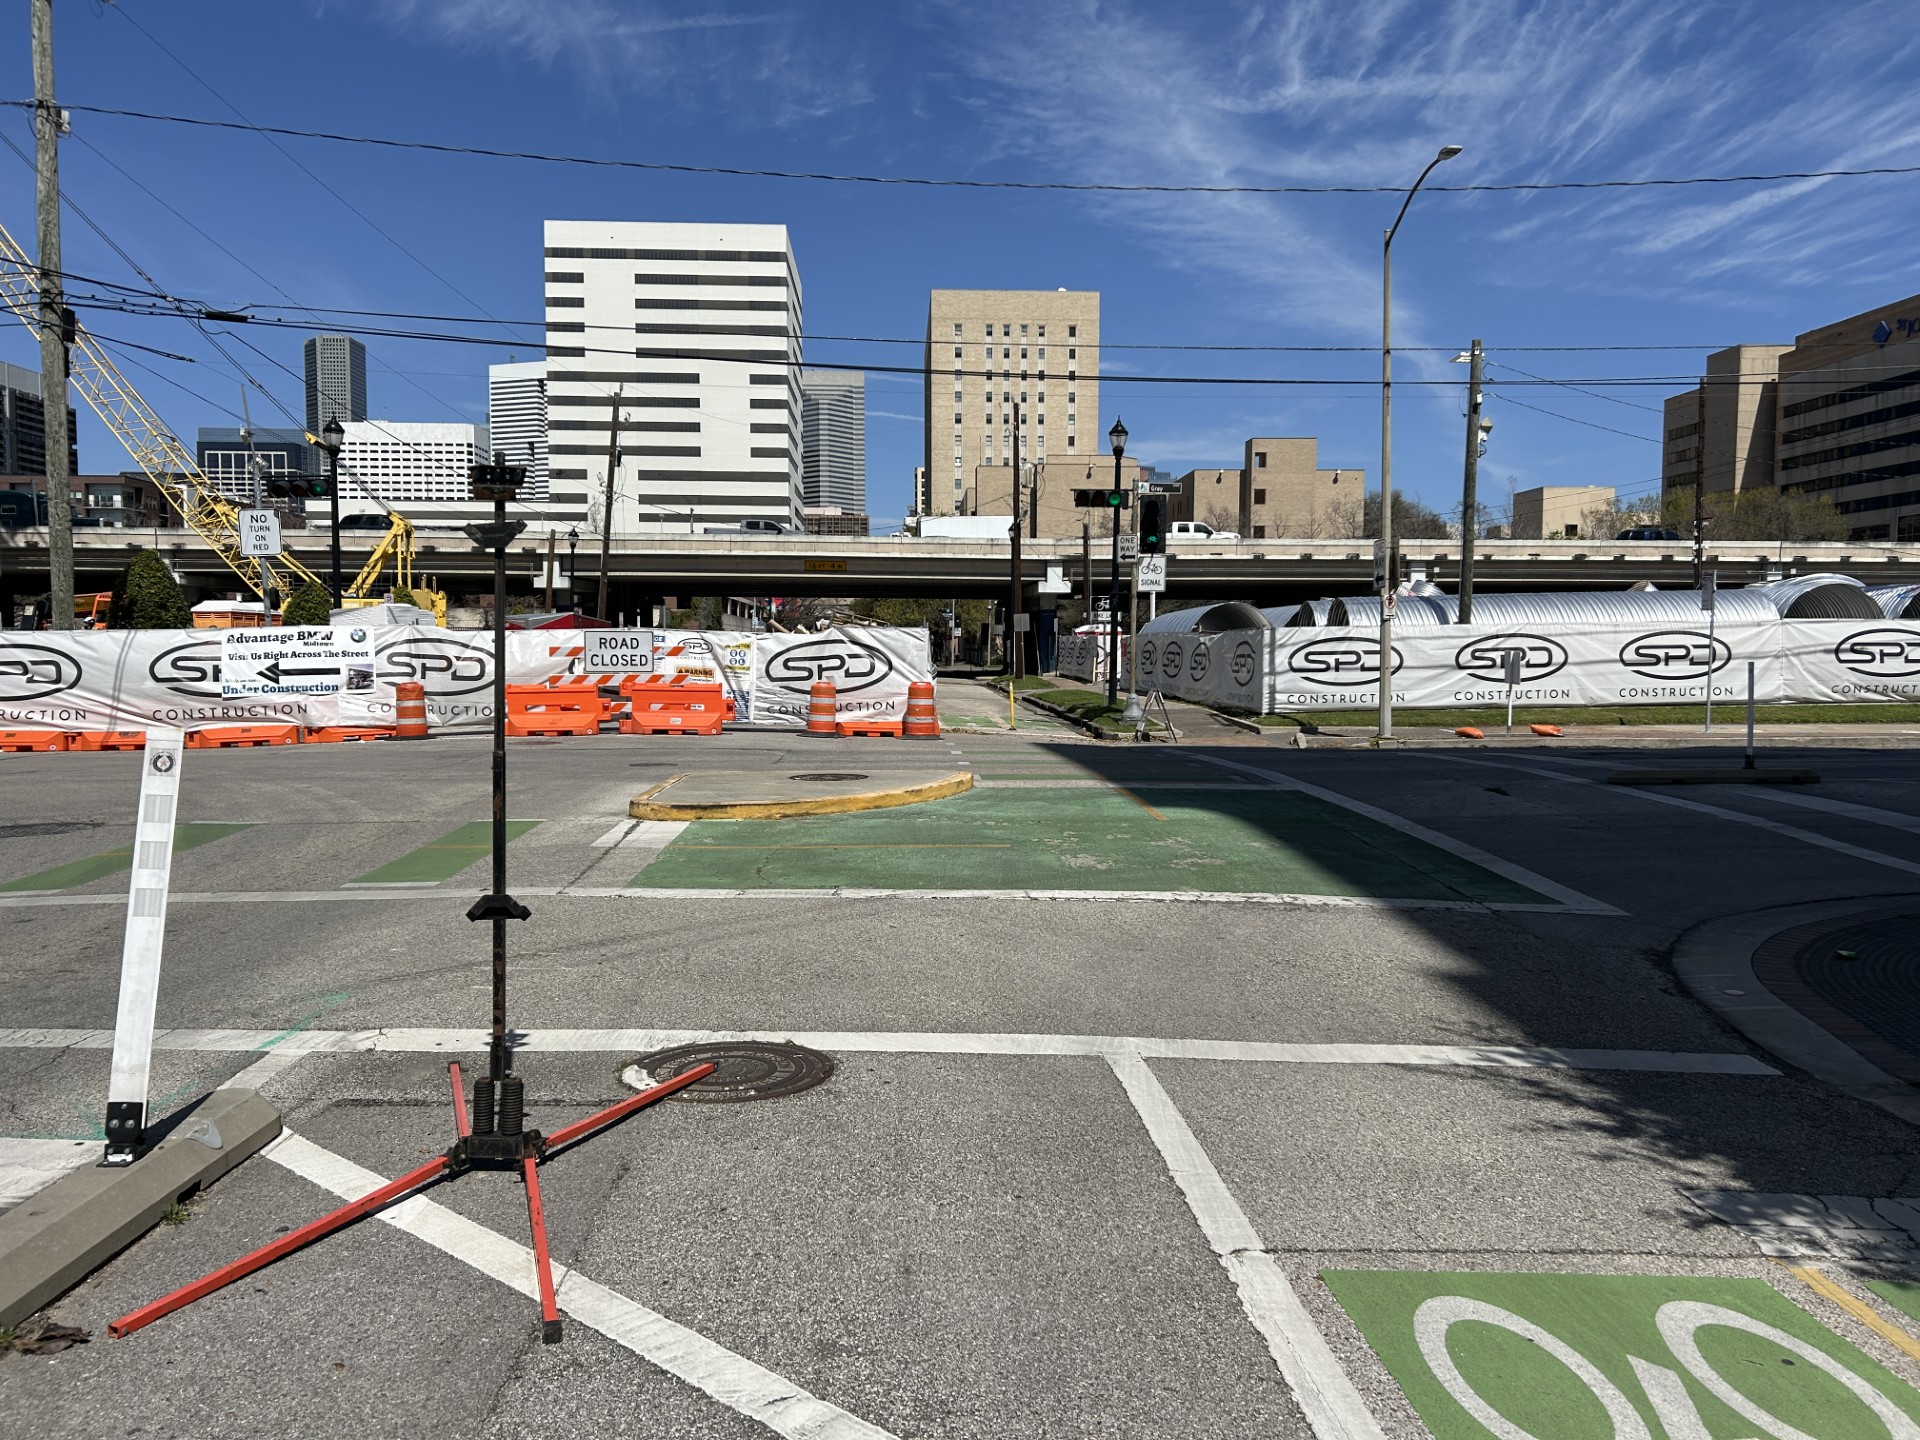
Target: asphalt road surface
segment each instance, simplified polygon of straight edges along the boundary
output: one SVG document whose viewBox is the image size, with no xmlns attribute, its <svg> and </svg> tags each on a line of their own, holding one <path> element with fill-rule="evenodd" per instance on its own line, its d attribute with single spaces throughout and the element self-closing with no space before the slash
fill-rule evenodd
<svg viewBox="0 0 1920 1440">
<path fill-rule="evenodd" d="M 472 1173 L 339 1234 L 118 1342 L 106 1322 L 443 1150 L 452 1139 L 446 1063 L 483 1064 L 488 935 L 463 914 L 486 883 L 487 745 L 480 739 L 187 754 L 151 1093 L 166 1114 L 229 1082 L 258 1087 L 290 1132 L 52 1307 L 95 1339 L 54 1356 L 0 1357 L 0 1414 L 33 1436 L 1362 1437 L 1920 1436 L 1912 1271 L 1899 1259 L 1777 1258 L 1687 1192 L 1882 1199 L 1920 1195 L 1912 1125 L 1752 1044 L 1675 974 L 1675 945 L 1757 917 L 1784 931 L 1824 901 L 1886 906 L 1920 894 L 1920 764 L 1897 750 L 1768 751 L 1766 764 L 1817 767 L 1816 808 L 1750 786 L 1647 790 L 1606 786 L 1606 751 L 1300 752 L 1270 744 L 1107 746 L 1024 728 L 921 745 L 772 734 L 519 741 L 510 746 L 511 888 L 535 913 L 511 931 L 511 1012 L 533 1123 L 549 1128 L 631 1092 L 621 1071 L 646 1051 L 719 1033 L 797 1039 L 834 1057 L 833 1077 L 804 1093 L 739 1106 L 663 1102 L 542 1169 L 566 1341 L 539 1343 L 522 1186 L 512 1174 Z M 99 1138 L 140 755 L 0 755 L 0 1136 Z M 628 823 L 631 795 L 684 768 L 839 772 L 909 763 L 973 768 L 968 795 L 894 811 L 778 822 Z"/>
</svg>

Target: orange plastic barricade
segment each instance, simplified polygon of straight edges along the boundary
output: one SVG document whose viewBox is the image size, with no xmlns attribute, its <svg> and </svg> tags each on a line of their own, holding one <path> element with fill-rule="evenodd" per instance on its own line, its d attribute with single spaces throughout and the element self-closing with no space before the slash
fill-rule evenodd
<svg viewBox="0 0 1920 1440">
<path fill-rule="evenodd" d="M 596 685 L 589 682 L 564 685 L 507 685 L 508 709 L 505 733 L 511 737 L 576 735 L 595 735 L 599 731 L 601 704 Z"/>
<path fill-rule="evenodd" d="M 833 682 L 821 680 L 811 684 L 806 734 L 831 737 L 837 733 L 837 689 Z"/>
<path fill-rule="evenodd" d="M 1484 739 L 1484 732 L 1477 727 L 1463 726 L 1455 729 L 1453 733 L 1460 738 L 1473 739 Z"/>
<path fill-rule="evenodd" d="M 1529 729 L 1535 735 L 1550 737 L 1559 737 L 1564 734 L 1560 726 L 1541 724 L 1530 724 Z"/>
<path fill-rule="evenodd" d="M 303 729 L 302 743 L 366 742 L 392 738 L 395 733 L 393 726 L 331 726 L 327 727 L 307 727 Z"/>
<path fill-rule="evenodd" d="M 10 730 L 0 730 L 0 752 L 65 752 L 70 748 L 68 735 L 64 732 L 51 730 Z"/>
<path fill-rule="evenodd" d="M 935 704 L 935 687 L 931 681 L 914 681 L 909 684 L 908 699 L 903 733 L 906 738 L 938 738 L 941 732 Z"/>
<path fill-rule="evenodd" d="M 113 752 L 142 750 L 146 747 L 147 731 L 105 731 L 69 732 L 69 750 L 73 752 Z"/>
<path fill-rule="evenodd" d="M 876 715 L 861 718 L 838 721 L 836 725 L 837 734 L 844 737 L 902 738 L 904 730 L 903 720 Z"/>
<path fill-rule="evenodd" d="M 679 734 L 718 735 L 729 712 L 728 699 L 718 681 L 704 681 L 682 674 L 669 677 L 657 676 L 642 684 L 622 687 L 630 695 L 630 710 L 619 726 L 622 734 Z"/>
<path fill-rule="evenodd" d="M 426 738 L 429 734 L 424 687 L 420 682 L 400 682 L 395 686 L 396 700 L 396 738 L 405 739 Z"/>
<path fill-rule="evenodd" d="M 300 743 L 302 726 L 290 724 L 255 724 L 209 727 L 188 731 L 187 749 L 234 748 L 252 748 Z"/>
</svg>

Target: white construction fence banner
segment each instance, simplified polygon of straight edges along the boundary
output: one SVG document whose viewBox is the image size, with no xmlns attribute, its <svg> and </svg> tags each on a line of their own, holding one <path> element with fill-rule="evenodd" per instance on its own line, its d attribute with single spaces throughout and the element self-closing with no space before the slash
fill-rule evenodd
<svg viewBox="0 0 1920 1440">
<path fill-rule="evenodd" d="M 1755 697 L 1762 703 L 1868 702 L 1910 700 L 1920 695 L 1920 624 L 1853 620 L 1736 621 L 1702 614 L 1697 622 L 1538 625 L 1523 631 L 1490 626 L 1398 627 L 1393 636 L 1394 703 L 1411 708 L 1505 705 L 1509 655 L 1518 655 L 1517 703 L 1562 705 L 1693 704 L 1706 700 L 1709 683 L 1717 703 L 1744 702 L 1748 661 L 1755 665 Z M 1367 709 L 1379 703 L 1379 638 L 1374 627 L 1309 627 L 1266 631 L 1148 634 L 1138 638 L 1139 684 L 1177 698 L 1252 712 Z"/>
<path fill-rule="evenodd" d="M 224 696 L 221 664 L 232 630 L 141 630 L 61 632 L 0 632 L 0 729 L 137 730 L 159 725 L 190 729 L 248 723 L 290 723 L 310 726 L 392 723 L 396 684 L 409 680 L 423 685 L 430 724 L 437 728 L 478 727 L 492 720 L 493 642 L 491 632 L 418 627 L 337 627 L 330 655 L 370 653 L 372 676 L 349 675 L 335 693 Z M 926 631 L 877 628 L 829 631 L 819 635 L 757 635 L 745 632 L 652 631 L 651 670 L 584 670 L 584 631 L 508 631 L 508 681 L 519 685 L 585 677 L 612 687 L 628 673 L 695 674 L 726 683 L 735 700 L 737 720 L 803 725 L 809 684 L 817 677 L 836 680 L 844 707 L 867 713 L 903 714 L 909 681 L 934 678 Z"/>
<path fill-rule="evenodd" d="M 804 726 L 812 684 L 823 679 L 835 684 L 839 714 L 903 719 L 911 682 L 933 680 L 929 634 L 925 629 L 834 627 L 814 634 L 764 634 L 754 637 L 753 715 L 760 722 Z"/>
<path fill-rule="evenodd" d="M 1057 673 L 1068 678 L 1104 685 L 1108 672 L 1108 637 L 1096 634 L 1076 634 L 1061 635 L 1057 642 Z"/>
</svg>

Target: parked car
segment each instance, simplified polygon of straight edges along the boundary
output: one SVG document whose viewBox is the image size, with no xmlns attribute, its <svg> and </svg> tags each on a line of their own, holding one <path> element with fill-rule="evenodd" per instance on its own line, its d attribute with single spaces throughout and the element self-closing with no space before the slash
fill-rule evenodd
<svg viewBox="0 0 1920 1440">
<path fill-rule="evenodd" d="M 1168 527 L 1167 538 L 1170 543 L 1187 542 L 1238 542 L 1242 538 L 1237 532 L 1218 530 L 1201 521 L 1175 521 Z"/>
<path fill-rule="evenodd" d="M 1615 539 L 1634 541 L 1679 541 L 1683 538 L 1679 532 L 1670 528 L 1654 526 L 1640 526 L 1626 529 L 1618 533 Z"/>
<path fill-rule="evenodd" d="M 747 518 L 734 525 L 704 527 L 704 534 L 780 535 L 794 533 L 789 526 L 773 520 L 760 518 Z"/>
</svg>

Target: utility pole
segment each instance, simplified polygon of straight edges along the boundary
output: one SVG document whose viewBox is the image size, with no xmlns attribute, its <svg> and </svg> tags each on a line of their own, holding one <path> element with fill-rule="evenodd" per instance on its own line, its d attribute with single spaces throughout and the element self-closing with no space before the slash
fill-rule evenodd
<svg viewBox="0 0 1920 1440">
<path fill-rule="evenodd" d="M 70 632 L 75 624 L 72 528 L 71 524 L 66 317 L 63 295 L 57 143 L 64 119 L 55 102 L 51 0 L 32 0 L 31 35 L 35 97 L 36 193 L 38 228 L 38 286 L 40 306 L 41 376 L 46 460 L 51 628 Z"/>
<path fill-rule="evenodd" d="M 620 455 L 619 436 L 621 389 L 617 387 L 611 399 L 608 460 L 605 478 L 599 586 L 595 618 L 605 621 L 608 615 L 610 550 L 615 482 Z"/>
<path fill-rule="evenodd" d="M 555 554 L 556 534 L 549 528 L 547 539 L 545 590 L 545 610 L 551 614 L 554 608 L 553 597 L 556 559 Z"/>
<path fill-rule="evenodd" d="M 1016 681 L 1023 675 L 1024 645 L 1020 642 L 1017 626 L 1022 600 L 1022 576 L 1020 455 L 1021 411 L 1016 402 L 1013 408 L 1013 445 L 1010 498 L 1011 579 L 1006 644 L 1008 674 Z"/>
<path fill-rule="evenodd" d="M 1703 378 L 1696 391 L 1696 420 L 1693 512 L 1693 563 L 1695 591 L 1702 589 L 1704 570 L 1704 461 L 1706 386 Z"/>
<path fill-rule="evenodd" d="M 1469 385 L 1465 457 L 1463 479 L 1461 569 L 1458 622 L 1465 625 L 1471 622 L 1475 530 L 1477 526 L 1477 464 L 1481 448 L 1480 419 L 1482 401 L 1483 343 L 1477 338 L 1472 341 L 1469 353 Z"/>
</svg>

